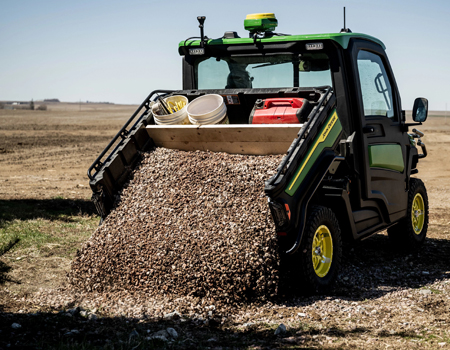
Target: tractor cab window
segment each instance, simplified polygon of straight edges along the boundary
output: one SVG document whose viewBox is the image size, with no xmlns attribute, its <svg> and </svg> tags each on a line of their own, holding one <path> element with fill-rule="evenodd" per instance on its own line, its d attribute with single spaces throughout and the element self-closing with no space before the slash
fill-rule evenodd
<svg viewBox="0 0 450 350">
<path fill-rule="evenodd" d="M 288 53 L 286 54 L 281 54 L 250 56 L 211 57 L 199 59 L 195 65 L 196 84 L 198 89 L 251 88 L 272 88 L 295 87 L 315 87 L 328 85 L 332 86 L 331 73 L 328 56 L 323 53 L 310 53 L 300 54 Z"/>
<path fill-rule="evenodd" d="M 362 50 L 358 54 L 357 59 L 358 69 L 365 116 L 385 116 L 393 119 L 397 119 L 394 112 L 393 101 L 393 97 L 391 85 L 383 63 L 381 57 L 373 53 Z"/>
</svg>

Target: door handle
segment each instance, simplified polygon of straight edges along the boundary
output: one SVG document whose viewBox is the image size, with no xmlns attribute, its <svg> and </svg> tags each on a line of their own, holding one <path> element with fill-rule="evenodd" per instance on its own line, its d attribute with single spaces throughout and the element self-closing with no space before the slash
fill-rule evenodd
<svg viewBox="0 0 450 350">
<path fill-rule="evenodd" d="M 369 133 L 373 133 L 375 130 L 376 129 L 372 126 L 365 126 L 361 129 L 364 131 L 362 132 L 366 134 Z"/>
</svg>

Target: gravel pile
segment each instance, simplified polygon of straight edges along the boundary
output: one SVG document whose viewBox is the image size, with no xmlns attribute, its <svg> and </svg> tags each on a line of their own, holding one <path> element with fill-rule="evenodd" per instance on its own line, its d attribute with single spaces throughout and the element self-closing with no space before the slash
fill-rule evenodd
<svg viewBox="0 0 450 350">
<path fill-rule="evenodd" d="M 274 227 L 263 190 L 264 181 L 273 175 L 281 160 L 281 156 L 250 156 L 205 152 L 187 152 L 158 148 L 152 152 L 146 153 L 122 192 L 116 207 L 80 250 L 72 263 L 69 279 L 73 285 L 85 291 L 103 291 L 126 290 L 144 292 L 151 296 L 177 296 L 202 297 L 227 303 L 252 299 L 262 300 L 277 294 L 279 275 L 278 267 L 279 261 Z"/>
</svg>

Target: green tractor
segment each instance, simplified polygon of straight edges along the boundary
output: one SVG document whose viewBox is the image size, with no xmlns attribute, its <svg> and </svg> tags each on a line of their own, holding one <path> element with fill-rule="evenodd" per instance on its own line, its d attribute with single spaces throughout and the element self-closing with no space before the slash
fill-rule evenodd
<svg viewBox="0 0 450 350">
<path fill-rule="evenodd" d="M 185 39 L 177 49 L 182 57 L 183 90 L 156 90 L 151 93 L 88 170 L 94 202 L 100 215 L 105 218 L 113 207 L 117 195 L 142 151 L 157 146 L 191 151 L 198 150 L 248 154 L 285 154 L 274 176 L 266 181 L 264 189 L 276 228 L 281 255 L 289 261 L 302 285 L 311 291 L 322 293 L 330 287 L 336 279 L 342 255 L 342 241 L 359 241 L 387 228 L 391 241 L 401 249 L 417 249 L 425 240 L 428 224 L 428 197 L 423 181 L 410 176 L 418 173 L 417 166 L 419 160 L 427 155 L 421 132 L 411 128 L 419 125 L 427 119 L 428 100 L 416 98 L 412 113 L 413 123 L 407 123 L 394 76 L 383 43 L 370 35 L 353 33 L 345 27 L 339 33 L 304 35 L 275 34 L 277 20 L 273 14 L 248 15 L 244 24 L 250 35 L 243 39 L 235 32 L 227 32 L 219 39 L 208 39 L 203 33 L 205 17 L 198 17 L 201 37 Z M 170 97 L 184 98 L 189 105 L 201 105 L 201 99 L 210 96 L 219 96 L 219 102 L 226 106 L 226 115 L 213 123 L 200 123 L 189 114 L 190 125 L 170 125 L 160 122 L 160 112 L 168 114 L 176 112 L 166 103 Z"/>
</svg>

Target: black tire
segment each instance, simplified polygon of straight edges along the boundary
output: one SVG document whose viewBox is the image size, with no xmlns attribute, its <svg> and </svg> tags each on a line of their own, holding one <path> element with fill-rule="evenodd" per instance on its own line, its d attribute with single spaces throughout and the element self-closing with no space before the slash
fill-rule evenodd
<svg viewBox="0 0 450 350">
<path fill-rule="evenodd" d="M 316 293 L 322 294 L 330 290 L 336 280 L 340 266 L 342 255 L 342 243 L 340 227 L 335 215 L 331 209 L 321 206 L 312 206 L 306 223 L 301 245 L 297 253 L 299 256 L 301 283 L 302 288 L 307 294 Z M 326 242 L 331 242 L 331 251 L 330 245 Z M 330 259 L 330 262 L 324 259 Z M 313 253 L 313 246 L 315 248 Z M 321 240 L 322 243 L 318 244 Z"/>
<path fill-rule="evenodd" d="M 406 217 L 393 226 L 388 229 L 388 236 L 393 246 L 397 249 L 403 251 L 415 251 L 425 242 L 428 227 L 429 217 L 428 200 L 427 193 L 424 183 L 419 179 L 411 178 L 410 183 L 410 189 L 408 195 L 407 213 Z"/>
</svg>

